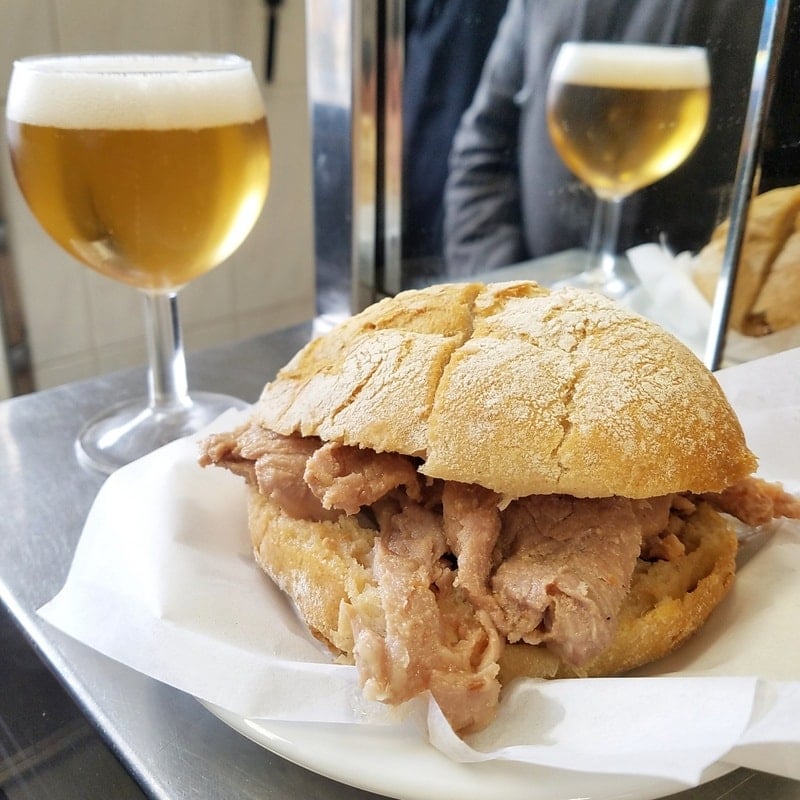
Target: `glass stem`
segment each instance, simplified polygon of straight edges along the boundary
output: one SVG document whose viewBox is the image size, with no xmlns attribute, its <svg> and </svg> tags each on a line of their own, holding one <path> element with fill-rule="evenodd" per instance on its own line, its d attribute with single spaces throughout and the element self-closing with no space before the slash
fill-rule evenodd
<svg viewBox="0 0 800 800">
<path fill-rule="evenodd" d="M 188 394 L 188 386 L 176 292 L 144 292 L 148 361 L 149 365 L 148 378 L 148 400 L 151 409 L 169 411 L 188 407 L 192 404 Z"/>
<path fill-rule="evenodd" d="M 605 280 L 611 279 L 615 275 L 616 253 L 621 215 L 621 199 L 610 199 L 598 198 L 596 204 L 590 244 L 590 250 L 592 261 L 591 268 L 601 270 Z"/>
</svg>

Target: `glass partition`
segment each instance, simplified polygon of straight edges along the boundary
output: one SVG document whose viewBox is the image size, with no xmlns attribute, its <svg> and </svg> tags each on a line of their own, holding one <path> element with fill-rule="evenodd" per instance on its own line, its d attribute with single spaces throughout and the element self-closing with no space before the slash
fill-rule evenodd
<svg viewBox="0 0 800 800">
<path fill-rule="evenodd" d="M 639 279 L 656 267 L 636 262 L 657 253 L 670 270 L 677 265 L 684 280 L 698 255 L 709 248 L 720 263 L 719 240 L 726 236 L 763 22 L 769 13 L 780 17 L 780 0 L 563 0 L 557 3 L 534 0 L 398 0 L 380 3 L 326 0 L 311 7 L 337 6 L 356 60 L 370 36 L 375 45 L 373 113 L 359 112 L 358 131 L 339 141 L 341 165 L 361 149 L 364 128 L 375 132 L 371 174 L 352 171 L 345 191 L 329 191 L 328 206 L 347 216 L 351 251 L 334 268 L 330 286 L 349 286 L 350 311 L 377 297 L 443 280 L 527 277 L 549 285 L 579 270 L 596 229 L 595 197 L 583 179 L 565 164 L 553 145 L 547 121 L 547 87 L 558 48 L 566 40 L 704 48 L 710 72 L 710 107 L 703 135 L 682 164 L 625 197 L 619 205 L 619 228 L 615 238 L 617 255 Z M 771 54 L 776 63 L 769 114 L 758 121 L 757 168 L 749 183 L 759 192 L 800 183 L 800 120 L 794 95 L 798 74 L 798 10 L 783 13 Z M 646 313 L 670 311 L 680 316 L 683 296 L 671 285 L 671 292 L 636 300 Z M 362 81 L 368 73 L 356 62 L 346 80 L 350 106 L 372 89 Z M 375 191 L 370 214 L 348 197 L 364 179 Z M 318 238 L 325 230 L 326 207 L 317 196 Z M 714 292 L 692 297 L 710 315 Z M 309 38 L 309 64 L 322 49 L 320 39 Z M 364 13 L 374 6 L 374 28 L 363 29 Z M 330 138 L 331 128 L 315 128 L 315 142 Z M 656 68 L 636 66 L 624 79 Z M 371 254 L 367 271 L 359 246 Z M 312 119 L 318 109 L 312 84 Z M 330 263 L 331 250 L 317 256 Z M 398 120 L 403 126 L 398 147 Z"/>
</svg>

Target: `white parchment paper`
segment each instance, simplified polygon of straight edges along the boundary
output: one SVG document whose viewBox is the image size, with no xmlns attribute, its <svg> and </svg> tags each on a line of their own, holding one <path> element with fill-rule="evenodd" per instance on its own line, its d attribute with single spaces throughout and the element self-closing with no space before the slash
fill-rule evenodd
<svg viewBox="0 0 800 800">
<path fill-rule="evenodd" d="M 247 530 L 243 481 L 222 470 L 197 467 L 197 441 L 188 439 L 173 443 L 112 475 L 102 488 L 86 522 L 65 587 L 39 611 L 48 622 L 87 645 L 139 671 L 243 717 L 276 720 L 335 722 L 345 725 L 392 724 L 392 717 L 361 700 L 354 668 L 330 663 L 330 656 L 305 631 L 286 599 L 253 564 Z M 676 654 L 634 676 L 615 679 L 516 682 L 505 690 L 498 719 L 489 729 L 464 741 L 455 736 L 432 701 L 427 708 L 430 743 L 457 761 L 518 760 L 564 769 L 665 777 L 693 785 L 707 767 L 720 761 L 800 777 L 800 524 L 782 521 L 748 543 L 735 588 L 699 635 Z M 740 416 L 764 477 L 782 480 L 791 491 L 800 491 L 800 349 L 721 371 L 719 378 Z M 241 416 L 232 412 L 216 422 L 215 429 L 229 429 Z"/>
</svg>

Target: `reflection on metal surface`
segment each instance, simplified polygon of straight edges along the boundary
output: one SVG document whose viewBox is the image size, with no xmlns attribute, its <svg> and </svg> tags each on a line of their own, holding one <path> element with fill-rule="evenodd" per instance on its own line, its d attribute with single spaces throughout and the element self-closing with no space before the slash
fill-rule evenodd
<svg viewBox="0 0 800 800">
<path fill-rule="evenodd" d="M 356 312 L 377 299 L 380 290 L 393 294 L 401 289 L 402 163 L 402 98 L 404 63 L 404 0 L 317 0 L 307 3 L 307 52 L 314 176 L 315 238 L 319 314 L 327 316 Z"/>
<path fill-rule="evenodd" d="M 352 311 L 358 311 L 374 300 L 377 236 L 377 182 L 379 151 L 379 110 L 380 60 L 378 0 L 363 0 L 353 4 L 352 23 L 353 27 L 352 104 L 353 201 L 352 220 L 352 283 L 350 293 Z"/>
<path fill-rule="evenodd" d="M 381 4 L 376 0 L 315 0 L 306 4 L 307 60 L 312 137 L 318 313 L 335 315 L 359 310 L 374 300 L 376 257 L 379 130 L 379 83 L 382 73 L 379 34 Z"/>
<path fill-rule="evenodd" d="M 385 7 L 383 59 L 384 71 L 383 85 L 384 89 L 381 113 L 382 129 L 382 155 L 378 180 L 381 195 L 379 200 L 381 211 L 379 258 L 380 268 L 380 287 L 386 294 L 397 294 L 403 287 L 401 242 L 402 232 L 402 207 L 403 187 L 402 178 L 403 156 L 403 80 L 405 65 L 405 0 L 386 0 Z"/>
<path fill-rule="evenodd" d="M 306 4 L 307 48 L 307 69 L 312 141 L 312 158 L 318 311 L 324 313 L 349 310 L 352 208 L 352 154 L 350 149 L 352 118 L 352 103 L 350 77 L 352 73 L 352 25 L 349 0 L 317 0 Z"/>
</svg>

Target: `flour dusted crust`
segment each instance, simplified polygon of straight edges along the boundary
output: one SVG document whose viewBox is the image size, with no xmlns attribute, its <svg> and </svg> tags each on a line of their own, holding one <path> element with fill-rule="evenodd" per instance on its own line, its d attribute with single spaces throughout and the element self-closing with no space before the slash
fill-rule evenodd
<svg viewBox="0 0 800 800">
<path fill-rule="evenodd" d="M 763 335 L 800 324 L 800 185 L 771 190 L 754 198 L 749 211 L 730 315 L 730 323 L 733 328 L 748 335 Z M 696 257 L 692 274 L 695 283 L 709 302 L 713 302 L 729 233 L 729 219 L 716 228 L 709 242 Z"/>
<path fill-rule="evenodd" d="M 511 499 L 532 494 L 564 493 L 580 497 L 621 496 L 644 498 L 680 491 L 713 492 L 749 475 L 756 467 L 737 419 L 712 375 L 689 350 L 654 324 L 599 295 L 566 289 L 551 292 L 531 281 L 495 284 L 453 284 L 406 292 L 377 303 L 304 348 L 265 388 L 255 414 L 265 426 L 286 436 L 293 433 L 419 457 L 423 475 L 485 486 Z"/>
<path fill-rule="evenodd" d="M 438 286 L 421 292 L 408 292 L 373 305 L 325 335 L 310 342 L 279 373 L 276 380 L 266 386 L 255 414 L 272 430 L 286 434 L 318 435 L 326 440 L 368 446 L 378 451 L 393 451 L 411 455 L 423 455 L 428 447 L 427 424 L 440 376 L 453 352 L 469 337 L 472 324 L 471 306 L 479 290 L 477 285 Z"/>
<path fill-rule="evenodd" d="M 638 562 L 630 592 L 620 611 L 618 632 L 610 647 L 578 673 L 544 647 L 522 644 L 506 645 L 500 660 L 500 681 L 504 686 L 517 677 L 563 677 L 617 675 L 661 658 L 676 649 L 702 626 L 715 606 L 722 600 L 732 583 L 735 569 L 736 537 L 726 520 L 703 502 L 689 519 L 681 536 L 687 551 L 684 556 L 669 562 Z M 343 516 L 335 522 L 316 522 L 289 517 L 277 504 L 251 488 L 249 496 L 250 529 L 257 562 L 292 601 L 312 633 L 345 661 L 352 662 L 353 634 L 348 609 L 355 609 L 363 619 L 379 620 L 382 613 L 378 594 L 370 566 L 370 553 L 376 532 L 359 524 L 357 518 Z"/>
</svg>

